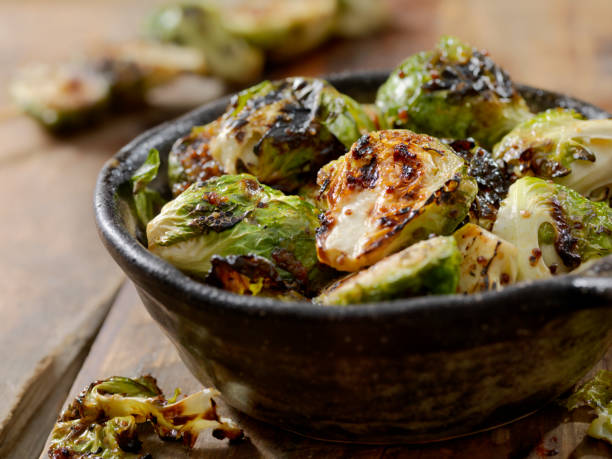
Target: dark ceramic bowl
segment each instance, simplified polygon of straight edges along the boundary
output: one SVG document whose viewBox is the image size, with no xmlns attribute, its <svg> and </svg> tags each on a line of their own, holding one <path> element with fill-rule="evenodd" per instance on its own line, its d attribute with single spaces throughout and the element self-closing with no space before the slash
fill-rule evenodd
<svg viewBox="0 0 612 459">
<path fill-rule="evenodd" d="M 326 307 L 232 294 L 194 281 L 144 248 L 132 233 L 116 191 L 144 160 L 150 148 L 158 148 L 164 161 L 173 141 L 196 125 L 211 121 L 221 113 L 228 101 L 227 97 L 146 132 L 122 149 L 100 172 L 95 194 L 95 211 L 99 231 L 107 249 L 136 286 L 146 308 L 173 341 L 185 363 L 202 383 L 215 385 L 229 404 L 259 420 L 315 438 L 360 442 L 424 442 L 462 435 L 503 424 L 536 410 L 571 387 L 598 361 L 612 342 L 612 259 L 604 259 L 582 277 L 566 276 L 511 286 L 503 291 L 466 296 L 456 295 L 423 297 L 349 307 Z M 589 117 L 608 117 L 607 113 L 591 105 L 558 94 L 523 86 L 519 88 L 534 109 L 540 110 L 557 105 L 575 108 Z M 372 101 L 377 87 L 385 80 L 386 73 L 362 73 L 329 77 L 331 84 L 362 101 Z"/>
</svg>

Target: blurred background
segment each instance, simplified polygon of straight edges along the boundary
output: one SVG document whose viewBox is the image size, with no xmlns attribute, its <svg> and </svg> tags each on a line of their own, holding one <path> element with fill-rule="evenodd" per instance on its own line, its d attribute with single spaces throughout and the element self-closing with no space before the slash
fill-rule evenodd
<svg viewBox="0 0 612 459">
<path fill-rule="evenodd" d="M 356 0 L 313 0 L 292 2 L 226 1 L 217 12 L 178 11 L 171 4 L 162 15 L 158 7 L 170 4 L 168 0 L 1 0 L 0 7 L 0 317 L 0 457 L 18 438 L 31 445 L 42 445 L 53 420 L 124 278 L 99 242 L 93 221 L 92 194 L 98 170 L 120 147 L 146 129 L 209 100 L 264 79 L 295 75 L 314 76 L 365 69 L 390 69 L 412 53 L 431 48 L 442 34 L 450 34 L 487 51 L 517 82 L 563 92 L 612 111 L 612 3 L 608 0 Z M 55 135 L 43 126 L 52 127 L 66 113 L 46 109 L 59 98 L 68 109 L 94 106 L 98 96 L 105 108 L 87 121 L 87 128 Z M 186 54 L 173 48 L 152 49 L 138 40 L 144 37 L 191 45 Z M 203 36 L 174 28 L 180 18 L 205 22 L 207 31 Z M 133 100 L 108 103 L 108 80 L 126 90 L 123 95 L 143 94 Z M 80 124 L 78 111 L 67 126 Z M 203 63 L 198 57 L 198 50 L 204 51 Z"/>
<path fill-rule="evenodd" d="M 362 25 L 351 31 L 353 35 L 367 34 L 346 40 L 335 35 L 311 52 L 283 64 L 266 65 L 265 76 L 315 75 L 348 70 L 392 67 L 411 53 L 431 47 L 441 34 L 452 34 L 478 47 L 488 49 L 495 60 L 505 68 L 516 81 L 569 93 L 607 108 L 611 107 L 612 95 L 606 90 L 612 82 L 612 39 L 608 24 L 612 11 L 612 5 L 607 0 L 589 0 L 577 2 L 571 0 L 513 1 L 463 0 L 363 0 L 357 3 L 375 4 L 377 10 L 385 5 L 389 20 L 376 31 L 373 22 L 379 21 L 378 17 L 368 18 Z M 157 6 L 170 3 L 162 0 L 92 0 L 85 2 L 74 0 L 3 0 L 0 4 L 0 83 L 4 89 L 17 68 L 25 64 L 65 62 L 88 53 L 103 43 L 115 43 L 143 36 L 146 32 L 146 23 Z M 0 103 L 3 107 L 10 101 L 5 88 L 0 95 Z M 255 5 L 259 2 L 245 2 Z"/>
</svg>

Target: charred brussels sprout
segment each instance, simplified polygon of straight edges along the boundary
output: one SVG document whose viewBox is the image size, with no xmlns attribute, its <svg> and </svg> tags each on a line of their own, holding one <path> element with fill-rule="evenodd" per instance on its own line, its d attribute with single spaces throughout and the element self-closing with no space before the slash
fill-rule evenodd
<svg viewBox="0 0 612 459">
<path fill-rule="evenodd" d="M 401 251 L 383 259 L 367 269 L 349 275 L 324 290 L 314 301 L 318 303 L 329 305 L 346 305 L 350 304 L 389 300 L 427 294 L 447 294 L 456 292 L 459 276 L 459 268 L 461 257 L 454 239 L 450 237 L 436 237 L 431 239 L 419 242 Z"/>
<path fill-rule="evenodd" d="M 451 37 L 443 37 L 433 51 L 422 52 L 408 58 L 396 69 L 378 91 L 377 102 L 391 126 L 405 128 L 435 136 L 461 139 L 471 137 L 485 148 L 490 148 L 517 124 L 532 116 L 525 102 L 516 89 L 507 74 L 484 53 Z"/>
<path fill-rule="evenodd" d="M 254 45 L 265 50 L 271 59 L 280 60 L 287 59 L 316 47 L 328 38 L 333 28 L 337 6 L 337 0 L 285 0 L 280 2 L 275 0 L 259 0 L 255 3 L 251 0 L 239 0 L 230 3 L 229 7 L 224 8 L 224 23 L 227 29 L 234 34 L 243 38 Z"/>
<path fill-rule="evenodd" d="M 225 114 L 220 118 L 218 134 L 211 140 L 208 147 L 210 156 L 217 161 L 225 172 L 231 174 L 246 172 L 253 174 L 262 182 L 285 191 L 292 191 L 298 188 L 303 178 L 314 176 L 319 167 L 344 153 L 360 135 L 373 129 L 373 124 L 357 102 L 340 93 L 323 80 L 303 78 L 291 78 L 274 82 L 265 81 L 234 96 Z"/>
<path fill-rule="evenodd" d="M 110 104 L 111 96 L 111 82 L 105 75 L 95 71 L 86 66 L 46 66 L 42 65 L 25 69 L 17 75 L 11 86 L 10 91 L 15 102 L 21 109 L 39 122 L 46 128 L 54 132 L 64 132 L 84 126 L 95 121 L 103 115 Z"/>
<path fill-rule="evenodd" d="M 236 36 L 227 30 L 221 22 L 221 12 L 209 2 L 195 2 L 191 4 L 166 6 L 157 11 L 149 20 L 147 24 L 147 34 L 151 37 L 161 41 L 180 44 L 200 49 L 204 54 L 208 68 L 212 74 L 234 83 L 242 84 L 251 82 L 258 78 L 263 68 L 263 55 L 261 51 L 242 38 Z"/>
<path fill-rule="evenodd" d="M 490 290 L 498 290 L 516 281 L 517 275 L 517 247 L 475 224 L 467 223 L 453 234 L 462 257 L 458 293 L 473 293 Z"/>
<path fill-rule="evenodd" d="M 296 290 L 302 293 L 314 292 L 326 278 L 326 269 L 318 264 L 315 243 L 315 232 L 318 226 L 318 210 L 298 196 L 286 196 L 279 191 L 261 184 L 250 174 L 226 175 L 193 185 L 164 207 L 159 215 L 148 224 L 147 231 L 148 244 L 151 251 L 187 273 L 238 293 L 266 294 L 270 291 Z"/>
<path fill-rule="evenodd" d="M 548 110 L 517 126 L 500 141 L 493 150 L 494 157 L 507 163 L 508 171 L 514 179 L 529 175 L 552 179 L 556 182 L 574 189 L 585 196 L 602 199 L 609 199 L 609 193 L 605 194 L 603 188 L 608 189 L 612 186 L 612 179 L 609 174 L 612 169 L 612 119 L 585 120 L 583 116 L 571 110 L 557 108 Z"/>
<path fill-rule="evenodd" d="M 451 148 L 468 163 L 468 175 L 475 178 L 478 185 L 478 192 L 470 208 L 470 220 L 488 230 L 493 227 L 501 201 L 506 197 L 508 189 L 511 183 L 504 168 L 499 165 L 488 151 L 480 147 L 472 139 L 449 141 L 448 144 Z"/>
<path fill-rule="evenodd" d="M 216 411 L 216 405 L 212 397 L 219 394 L 214 390 L 205 389 L 179 401 L 171 403 L 165 399 L 154 378 L 147 376 L 135 379 L 115 376 L 104 380 L 94 382 L 82 392 L 67 408 L 61 415 L 52 432 L 48 455 L 52 458 L 143 458 L 149 456 L 138 454 L 142 445 L 137 436 L 137 424 L 150 423 L 158 435 L 165 440 L 182 440 L 187 446 L 192 447 L 201 431 L 212 428 L 214 437 L 235 440 L 243 439 L 243 432 L 229 419 L 219 417 Z"/>
<path fill-rule="evenodd" d="M 492 232 L 517 246 L 518 250 L 518 280 L 545 278 L 553 274 L 567 272 L 576 268 L 583 262 L 593 258 L 605 256 L 612 252 L 612 209 L 605 204 L 590 201 L 569 188 L 533 177 L 525 177 L 518 180 L 510 187 L 508 196 L 502 203 Z"/>
<path fill-rule="evenodd" d="M 93 123 L 114 110 L 130 109 L 144 104 L 147 90 L 156 85 L 166 82 L 182 73 L 202 73 L 205 68 L 204 58 L 200 52 L 189 48 L 144 41 L 135 41 L 104 47 L 93 57 L 78 64 L 59 64 L 52 66 L 39 65 L 28 68 L 17 74 L 11 85 L 11 93 L 18 106 L 52 132 L 65 133 Z"/>
<path fill-rule="evenodd" d="M 210 142 L 217 134 L 219 130 L 219 124 L 217 120 L 204 126 L 194 127 L 188 135 L 178 139 L 174 144 L 171 149 L 168 156 L 168 180 L 174 196 L 178 196 L 193 183 L 200 181 L 204 181 L 210 178 L 222 175 L 224 171 L 221 166 L 210 154 Z"/>
<path fill-rule="evenodd" d="M 347 154 L 323 167 L 319 172 L 317 181 L 321 188 L 320 199 L 328 209 L 321 217 L 322 224 L 317 234 L 317 251 L 320 260 L 338 270 L 353 271 L 375 263 L 390 254 L 431 235 L 449 235 L 465 217 L 477 191 L 475 180 L 468 176 L 465 162 L 448 147 L 435 138 L 405 130 L 389 130 L 370 133 L 360 138 Z"/>
</svg>

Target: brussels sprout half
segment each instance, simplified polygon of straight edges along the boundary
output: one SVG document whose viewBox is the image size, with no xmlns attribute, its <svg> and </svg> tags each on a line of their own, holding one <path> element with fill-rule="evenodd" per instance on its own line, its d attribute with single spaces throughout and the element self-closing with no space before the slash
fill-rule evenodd
<svg viewBox="0 0 612 459">
<path fill-rule="evenodd" d="M 585 120 L 583 116 L 569 109 L 555 108 L 541 113 L 517 126 L 496 145 L 493 151 L 494 158 L 505 161 L 509 172 L 514 179 L 529 175 L 552 179 L 556 182 L 574 189 L 585 196 L 597 199 L 607 200 L 611 197 L 605 191 L 612 187 L 612 179 L 610 175 L 612 168 L 612 119 Z"/>
<path fill-rule="evenodd" d="M 104 75 L 87 66 L 62 65 L 50 66 L 39 65 L 23 69 L 15 78 L 10 87 L 11 94 L 16 104 L 25 112 L 51 131 L 56 132 L 64 132 L 90 124 L 102 116 L 108 108 L 111 98 L 111 81 Z"/>
<path fill-rule="evenodd" d="M 219 394 L 213 389 L 204 389 L 179 401 L 166 400 L 153 377 L 145 376 L 135 379 L 115 376 L 107 379 L 94 382 L 82 391 L 60 416 L 51 434 L 48 456 L 54 458 L 143 458 L 151 455 L 139 454 L 142 444 L 138 437 L 137 424 L 150 423 L 160 438 L 164 440 L 182 440 L 188 447 L 192 447 L 201 431 L 212 428 L 214 437 L 219 439 L 228 438 L 235 441 L 243 438 L 244 434 L 231 419 L 219 417 L 216 411 L 216 404 L 212 398 Z"/>
<path fill-rule="evenodd" d="M 571 271 L 587 260 L 607 255 L 612 252 L 612 209 L 604 203 L 592 202 L 571 189 L 564 186 L 533 177 L 523 177 L 510 186 L 508 196 L 502 203 L 492 232 L 518 247 L 518 280 L 546 278 L 554 274 Z"/>
<path fill-rule="evenodd" d="M 274 60 L 281 60 L 289 58 L 314 48 L 327 39 L 331 33 L 336 15 L 337 5 L 337 0 L 285 0 L 281 1 L 271 0 L 235 0 L 227 2 L 223 10 L 223 24 L 230 32 L 267 51 L 268 56 Z"/>
<path fill-rule="evenodd" d="M 221 12 L 210 2 L 196 2 L 192 4 L 178 5 L 171 5 L 163 7 L 153 14 L 146 25 L 146 33 L 152 38 L 165 42 L 177 43 L 201 50 L 204 54 L 207 66 L 212 74 L 233 83 L 244 84 L 256 80 L 262 72 L 264 60 L 263 53 L 244 39 L 233 34 L 226 29 L 221 20 Z"/>
<path fill-rule="evenodd" d="M 323 80 L 306 78 L 291 78 L 274 82 L 265 81 L 240 93 L 234 97 L 225 114 L 220 118 L 218 134 L 209 142 L 209 155 L 217 161 L 225 172 L 232 174 L 243 172 L 251 173 L 264 183 L 286 191 L 292 191 L 298 188 L 305 178 L 314 176 L 319 167 L 344 153 L 362 133 L 373 130 L 374 126 L 358 103 L 339 92 Z"/>
<path fill-rule="evenodd" d="M 327 281 L 328 270 L 318 264 L 315 243 L 315 232 L 318 226 L 318 210 L 298 196 L 285 196 L 281 192 L 261 184 L 250 174 L 219 176 L 193 185 L 162 208 L 161 213 L 147 225 L 148 249 L 185 272 L 204 280 L 210 279 L 212 283 L 240 293 L 257 294 L 266 289 L 277 290 L 296 290 L 302 293 L 309 293 L 316 290 Z"/>
<path fill-rule="evenodd" d="M 361 137 L 347 154 L 323 167 L 319 172 L 317 182 L 321 187 L 319 198 L 328 210 L 321 217 L 322 224 L 317 233 L 317 253 L 322 262 L 342 271 L 355 271 L 372 264 L 392 253 L 431 235 L 449 235 L 464 218 L 477 192 L 476 180 L 468 176 L 465 162 L 448 147 L 435 138 L 405 130 L 375 131 Z"/>
<path fill-rule="evenodd" d="M 350 274 L 327 288 L 317 297 L 312 301 L 327 305 L 345 305 L 394 299 L 427 294 L 447 294 L 456 292 L 459 279 L 459 269 L 461 257 L 454 239 L 450 237 L 435 237 L 415 244 L 399 252 L 389 256 L 379 261 L 365 270 Z"/>
<path fill-rule="evenodd" d="M 470 220 L 488 230 L 492 228 L 495 221 L 500 203 L 506 197 L 508 189 L 511 183 L 504 168 L 499 165 L 488 151 L 480 147 L 471 139 L 448 141 L 443 139 L 452 149 L 468 163 L 468 175 L 475 178 L 478 185 L 478 193 L 471 205 L 469 214 Z"/>
<path fill-rule="evenodd" d="M 387 118 L 390 126 L 409 129 L 435 136 L 461 139 L 471 137 L 484 147 L 489 149 L 517 124 L 531 116 L 526 103 L 514 86 L 508 75 L 483 52 L 469 46 L 452 37 L 443 37 L 433 51 L 421 52 L 405 60 L 379 89 L 376 102 Z"/>
<path fill-rule="evenodd" d="M 459 293 L 473 293 L 490 290 L 501 290 L 504 286 L 514 283 L 517 277 L 517 256 L 518 252 L 516 246 L 504 240 L 475 224 L 467 223 L 453 234 L 462 257 L 458 289 Z"/>
</svg>

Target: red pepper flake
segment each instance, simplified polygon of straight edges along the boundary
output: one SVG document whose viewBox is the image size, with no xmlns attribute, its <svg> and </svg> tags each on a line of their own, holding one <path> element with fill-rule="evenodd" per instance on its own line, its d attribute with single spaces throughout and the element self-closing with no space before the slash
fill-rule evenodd
<svg viewBox="0 0 612 459">
<path fill-rule="evenodd" d="M 541 257 L 542 253 L 540 249 L 535 247 L 532 251 L 532 255 L 529 257 L 529 261 L 530 265 L 534 267 L 537 263 Z"/>
</svg>

